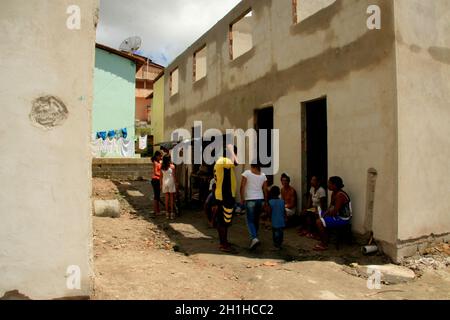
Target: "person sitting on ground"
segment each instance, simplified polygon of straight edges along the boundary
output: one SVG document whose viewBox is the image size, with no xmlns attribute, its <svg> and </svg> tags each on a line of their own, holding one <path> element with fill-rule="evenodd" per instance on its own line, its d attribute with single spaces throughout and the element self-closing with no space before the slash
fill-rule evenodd
<svg viewBox="0 0 450 320">
<path fill-rule="evenodd" d="M 281 181 L 282 185 L 281 192 L 281 197 L 285 203 L 285 207 L 286 215 L 289 225 L 295 222 L 296 211 L 297 203 L 297 193 L 295 189 L 290 185 L 291 179 L 287 173 L 283 173 L 281 176 Z"/>
<path fill-rule="evenodd" d="M 319 211 L 325 211 L 327 207 L 327 195 L 326 191 L 320 184 L 320 179 L 316 176 L 311 177 L 311 190 L 310 188 L 306 209 L 303 210 L 302 219 L 303 220 L 302 227 L 298 233 L 302 236 L 306 236 L 310 238 L 315 238 L 314 233 L 316 230 L 315 226 L 315 222 L 318 217 Z"/>
<path fill-rule="evenodd" d="M 285 228 L 285 204 L 284 200 L 280 199 L 280 188 L 276 186 L 272 186 L 269 193 L 269 204 L 268 209 L 270 214 L 272 225 L 273 243 L 276 249 L 281 249 L 283 241 L 284 235 L 283 229 Z"/>
<path fill-rule="evenodd" d="M 329 179 L 328 184 L 328 189 L 332 192 L 330 205 L 329 209 L 324 212 L 321 217 L 316 220 L 316 224 L 320 234 L 321 242 L 314 247 L 314 250 L 319 251 L 323 251 L 328 249 L 328 238 L 327 229 L 342 227 L 349 224 L 352 216 L 351 207 L 351 201 L 349 196 L 346 192 L 342 190 L 344 186 L 342 178 L 335 176 Z"/>
<path fill-rule="evenodd" d="M 214 225 L 213 222 L 215 217 L 214 216 L 216 212 L 215 199 L 215 195 L 216 185 L 214 182 L 211 187 L 211 191 L 206 200 L 204 205 L 204 209 L 208 222 L 209 227 L 213 229 Z"/>
</svg>

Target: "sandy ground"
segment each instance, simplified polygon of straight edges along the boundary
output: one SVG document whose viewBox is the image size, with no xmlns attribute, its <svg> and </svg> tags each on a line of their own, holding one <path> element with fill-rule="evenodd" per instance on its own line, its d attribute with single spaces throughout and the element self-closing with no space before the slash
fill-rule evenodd
<svg viewBox="0 0 450 320">
<path fill-rule="evenodd" d="M 218 250 L 216 230 L 208 228 L 203 212 L 196 210 L 185 210 L 180 218 L 169 222 L 165 218 L 151 216 L 151 187 L 149 182 L 117 182 L 101 179 L 93 179 L 93 199 L 119 199 L 121 206 L 121 218 L 94 218 L 95 288 L 93 299 L 253 299 L 281 299 L 450 299 L 450 270 L 449 266 L 422 268 L 417 279 L 406 283 L 391 285 L 382 285 L 381 289 L 371 290 L 367 288 L 367 280 L 347 273 L 343 269 L 351 263 L 368 264 L 384 264 L 389 262 L 387 258 L 381 255 L 366 257 L 361 254 L 359 245 L 346 246 L 337 251 L 333 246 L 326 253 L 317 253 L 311 250 L 316 241 L 297 236 L 295 229 L 286 229 L 284 250 L 280 252 L 272 251 L 271 230 L 261 229 L 261 245 L 254 253 L 248 250 L 249 241 L 244 216 L 238 216 L 230 229 L 229 238 L 237 250 L 238 254 L 224 254 Z"/>
</svg>

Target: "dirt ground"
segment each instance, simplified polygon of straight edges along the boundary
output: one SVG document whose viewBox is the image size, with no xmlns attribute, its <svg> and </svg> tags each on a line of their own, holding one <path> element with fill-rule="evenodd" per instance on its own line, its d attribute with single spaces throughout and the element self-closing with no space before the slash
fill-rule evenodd
<svg viewBox="0 0 450 320">
<path fill-rule="evenodd" d="M 93 179 L 93 199 L 119 199 L 121 206 L 121 218 L 106 218 L 94 217 L 95 294 L 92 299 L 231 299 L 272 300 L 287 299 L 450 299 L 450 263 L 436 264 L 432 257 L 417 257 L 420 261 L 410 260 L 410 266 L 419 276 L 410 282 L 393 285 L 383 284 L 379 290 L 368 289 L 366 279 L 349 274 L 343 270 L 352 262 L 362 265 L 390 263 L 383 255 L 363 256 L 358 245 L 347 245 L 337 250 L 332 245 L 327 252 L 316 253 L 312 249 L 316 241 L 297 236 L 295 229 L 287 229 L 285 235 L 285 248 L 280 252 L 272 251 L 271 230 L 263 228 L 260 237 L 262 244 L 254 253 L 248 250 L 249 241 L 244 216 L 235 217 L 228 237 L 237 250 L 238 254 L 224 254 L 219 251 L 216 231 L 208 226 L 202 210 L 184 210 L 181 216 L 174 221 L 168 221 L 163 217 L 152 216 L 151 186 L 148 181 L 119 182 L 102 179 Z M 449 262 L 447 245 L 444 250 L 438 250 L 441 260 Z M 421 261 L 426 263 L 418 267 Z"/>
</svg>

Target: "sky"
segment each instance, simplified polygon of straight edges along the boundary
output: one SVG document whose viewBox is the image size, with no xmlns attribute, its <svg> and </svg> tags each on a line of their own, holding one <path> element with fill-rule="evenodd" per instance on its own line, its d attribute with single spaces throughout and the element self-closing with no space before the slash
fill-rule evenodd
<svg viewBox="0 0 450 320">
<path fill-rule="evenodd" d="M 114 48 L 118 49 L 122 41 L 131 36 L 138 36 L 142 38 L 142 46 L 137 53 L 150 58 L 156 63 L 166 66 L 231 10 L 241 0 L 116 0 L 100 0 L 100 20 L 97 29 L 97 42 Z"/>
</svg>

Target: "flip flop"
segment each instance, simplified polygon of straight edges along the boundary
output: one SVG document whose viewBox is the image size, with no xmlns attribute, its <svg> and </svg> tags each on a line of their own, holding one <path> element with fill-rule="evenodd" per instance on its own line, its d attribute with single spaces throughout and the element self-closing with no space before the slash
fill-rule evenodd
<svg viewBox="0 0 450 320">
<path fill-rule="evenodd" d="M 237 252 L 233 247 L 229 246 L 221 246 L 220 245 L 219 250 L 226 253 L 236 254 Z"/>
<path fill-rule="evenodd" d="M 307 233 L 309 234 L 306 234 L 306 237 L 310 239 L 319 240 L 320 240 L 320 237 L 311 233 Z"/>
<path fill-rule="evenodd" d="M 328 250 L 328 247 L 321 244 L 316 244 L 318 245 L 314 246 L 313 250 L 316 251 L 324 251 Z"/>
<path fill-rule="evenodd" d="M 303 237 L 308 235 L 310 233 L 306 230 L 302 230 L 298 232 L 299 236 L 302 236 Z"/>
</svg>

